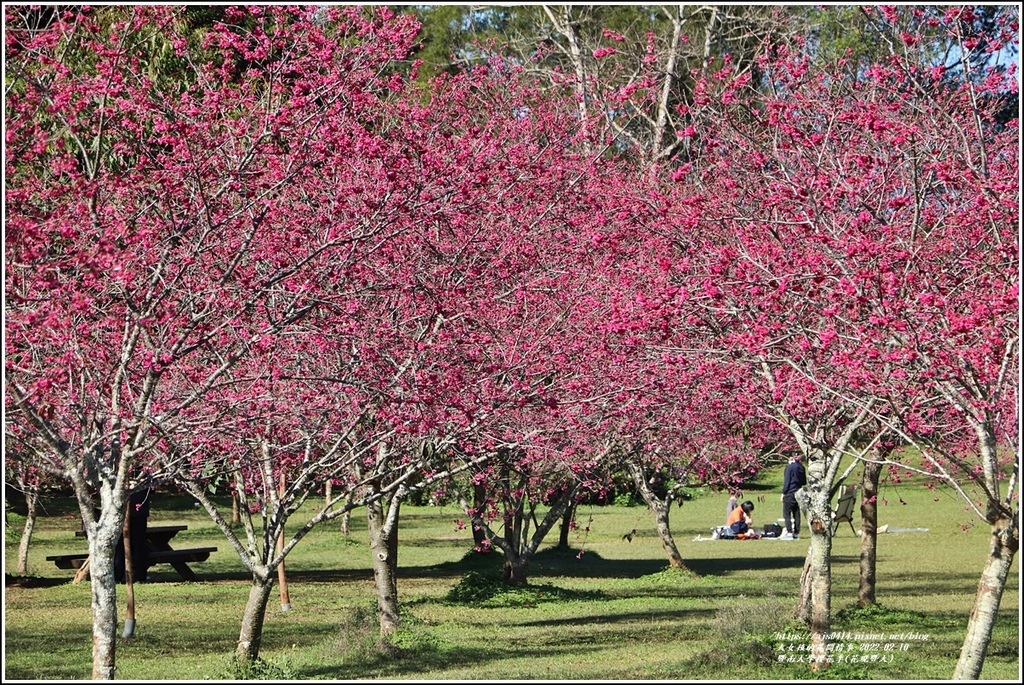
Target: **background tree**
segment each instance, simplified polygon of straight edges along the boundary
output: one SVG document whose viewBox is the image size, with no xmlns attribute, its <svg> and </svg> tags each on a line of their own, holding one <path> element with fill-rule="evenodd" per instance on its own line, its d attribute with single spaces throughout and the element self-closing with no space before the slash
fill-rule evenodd
<svg viewBox="0 0 1024 685">
<path fill-rule="evenodd" d="M 423 73 L 430 73 L 431 69 L 456 70 L 499 53 L 525 67 L 540 83 L 560 87 L 567 84 L 575 94 L 578 119 L 597 131 L 611 130 L 620 140 L 619 144 L 647 163 L 665 163 L 689 143 L 673 134 L 690 124 L 689 108 L 693 98 L 694 74 L 728 63 L 740 71 L 755 67 L 756 47 L 769 36 L 791 35 L 799 30 L 778 8 L 728 5 L 652 5 L 648 6 L 582 5 L 539 5 L 518 7 L 472 6 L 415 9 L 424 23 Z M 651 94 L 650 98 L 629 98 L 636 90 Z"/>
</svg>

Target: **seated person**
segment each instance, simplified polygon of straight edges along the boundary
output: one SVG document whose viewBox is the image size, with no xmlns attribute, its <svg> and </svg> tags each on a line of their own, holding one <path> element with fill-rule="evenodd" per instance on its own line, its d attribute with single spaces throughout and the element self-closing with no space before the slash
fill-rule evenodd
<svg viewBox="0 0 1024 685">
<path fill-rule="evenodd" d="M 754 504 L 749 499 L 733 510 L 730 514 L 728 520 L 728 528 L 731 533 L 737 535 L 742 535 L 745 537 L 759 537 L 753 529 L 753 523 L 751 514 L 754 509 Z"/>
<path fill-rule="evenodd" d="M 727 509 L 726 526 L 729 526 L 728 519 L 735 509 L 739 507 L 739 499 L 742 495 L 741 491 L 737 489 L 731 489 L 729 499 L 727 505 Z"/>
</svg>

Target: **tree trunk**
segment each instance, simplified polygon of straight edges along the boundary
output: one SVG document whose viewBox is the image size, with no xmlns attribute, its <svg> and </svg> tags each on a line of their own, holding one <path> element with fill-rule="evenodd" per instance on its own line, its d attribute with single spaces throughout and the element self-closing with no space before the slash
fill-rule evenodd
<svg viewBox="0 0 1024 685">
<path fill-rule="evenodd" d="M 397 524 L 401 501 L 401 495 L 397 494 L 391 499 L 386 515 L 380 499 L 367 505 L 367 519 L 370 537 L 370 544 L 377 597 L 380 634 L 382 638 L 393 634 L 400 625 L 399 614 L 397 576 L 398 554 L 398 528 Z"/>
<path fill-rule="evenodd" d="M 280 594 L 281 612 L 288 612 L 291 608 L 284 558 L 282 557 L 277 568 Z M 277 552 L 279 556 L 283 552 L 285 545 L 285 525 L 282 523 L 277 539 Z M 286 490 L 286 485 L 285 474 L 282 472 L 280 476 L 279 489 L 279 497 L 284 498 Z"/>
<path fill-rule="evenodd" d="M 527 558 L 522 555 L 511 557 L 506 555 L 503 565 L 502 577 L 505 582 L 515 585 L 526 585 L 528 581 L 529 558 Z"/>
<path fill-rule="evenodd" d="M 232 489 L 232 525 L 237 525 L 241 523 L 240 511 L 239 506 L 239 498 L 236 492 Z"/>
<path fill-rule="evenodd" d="M 487 491 L 485 485 L 476 483 L 473 487 L 474 489 L 474 507 L 476 511 L 482 511 L 486 505 Z M 479 550 L 484 549 L 484 544 L 487 538 L 485 530 L 477 525 L 471 525 L 475 550 Z"/>
<path fill-rule="evenodd" d="M 285 567 L 285 560 L 282 558 L 277 568 L 280 595 L 281 611 L 286 612 L 291 609 L 290 598 Z M 283 526 L 278 536 L 276 549 L 279 556 L 283 550 L 285 545 L 284 532 Z"/>
<path fill-rule="evenodd" d="M 862 608 L 875 604 L 876 598 L 877 508 L 878 484 L 882 466 L 878 461 L 865 462 L 862 477 L 861 502 L 862 533 L 861 542 L 859 588 L 857 606 Z M 880 461 L 887 456 L 889 449 L 879 449 L 877 456 Z"/>
<path fill-rule="evenodd" d="M 581 40 L 579 20 L 574 16 L 572 7 L 567 5 L 560 8 L 559 16 L 549 6 L 542 6 L 558 32 L 567 39 L 569 56 L 575 73 L 574 87 L 576 94 L 578 113 L 582 129 L 585 134 L 589 131 L 587 108 L 588 104 L 587 91 L 587 80 L 583 48 Z M 585 148 L 589 153 L 589 140 L 585 143 Z"/>
<path fill-rule="evenodd" d="M 666 140 L 675 139 L 675 135 L 669 136 L 671 120 L 669 114 L 670 97 L 676 86 L 677 76 L 676 72 L 679 55 L 678 49 L 683 33 L 683 6 L 679 4 L 671 18 L 673 26 L 671 42 L 668 51 L 658 104 L 652 148 L 652 160 L 657 162 L 663 159 L 672 146 L 666 144 Z"/>
<path fill-rule="evenodd" d="M 354 500 L 355 494 L 351 489 L 346 496 L 346 508 L 341 517 L 340 526 L 340 531 L 347 539 L 350 534 L 350 529 L 351 511 L 350 507 Z"/>
<path fill-rule="evenodd" d="M 29 547 L 36 521 L 39 495 L 35 488 L 25 488 L 26 512 L 26 518 L 24 527 L 19 544 L 17 562 L 17 575 L 25 578 L 28 574 L 28 557 Z"/>
<path fill-rule="evenodd" d="M 968 679 L 975 680 L 979 678 L 990 641 L 1008 574 L 1019 545 L 1019 530 L 1015 513 L 1007 511 L 992 525 L 991 550 L 978 585 L 975 602 L 971 612 L 959 659 L 953 674 L 955 680 Z"/>
<path fill-rule="evenodd" d="M 643 500 L 655 513 L 656 528 L 664 550 L 668 558 L 671 567 L 689 571 L 680 553 L 672 535 L 669 523 L 671 504 L 669 499 L 663 500 L 654 493 L 649 484 L 647 475 L 642 465 L 634 462 L 629 462 L 627 466 L 635 485 Z"/>
<path fill-rule="evenodd" d="M 810 655 L 813 672 L 829 666 L 828 636 L 830 629 L 831 591 L 831 517 L 830 490 L 828 482 L 815 475 L 821 465 L 812 462 L 808 470 L 808 484 L 805 488 L 806 513 L 811 536 L 807 559 L 807 587 L 808 599 L 807 616 L 811 634 Z"/>
<path fill-rule="evenodd" d="M 115 553 L 122 523 L 105 513 L 98 523 L 93 526 L 89 541 L 91 589 L 91 602 L 93 617 L 93 662 L 92 679 L 98 680 L 114 679 L 116 658 L 117 616 L 115 565 Z"/>
<path fill-rule="evenodd" d="M 569 536 L 574 518 L 576 509 L 576 502 L 567 507 L 565 512 L 562 517 L 560 529 L 559 541 L 558 546 L 564 549 L 569 548 Z"/>
<path fill-rule="evenodd" d="M 239 640 L 236 650 L 236 660 L 240 666 L 250 665 L 258 659 L 261 646 L 263 627 L 270 595 L 273 587 L 273 575 L 267 572 L 262 578 L 254 573 L 251 587 L 242 620 Z"/>
<path fill-rule="evenodd" d="M 131 506 L 130 500 L 127 506 L 122 529 L 122 537 L 124 546 L 125 566 L 124 576 L 126 592 L 126 606 L 125 625 L 121 638 L 128 638 L 133 637 L 136 623 L 134 587 L 134 579 L 135 569 L 133 553 L 138 554 L 132 545 L 132 518 L 129 513 Z"/>
<path fill-rule="evenodd" d="M 689 571 L 680 553 L 672 535 L 669 524 L 669 519 L 671 506 L 671 502 L 659 502 L 653 507 L 655 515 L 656 527 L 664 550 L 668 558 L 672 568 Z"/>
<path fill-rule="evenodd" d="M 812 670 L 816 671 L 829 666 L 828 637 L 830 626 L 831 592 L 831 570 L 830 566 L 831 544 L 831 533 L 826 522 L 823 532 L 817 531 L 814 526 L 814 517 L 811 521 L 812 536 L 809 550 L 810 568 L 809 578 L 810 596 L 809 618 L 810 618 Z"/>
<path fill-rule="evenodd" d="M 811 609 L 811 585 L 810 581 L 811 577 L 811 557 L 809 548 L 802 570 L 800 582 L 800 599 L 796 610 L 794 613 L 794 618 L 806 625 L 810 625 Z"/>
<path fill-rule="evenodd" d="M 471 518 L 474 526 L 484 531 L 487 540 L 502 550 L 504 555 L 503 570 L 503 579 L 507 582 L 519 585 L 527 585 L 529 564 L 544 538 L 564 515 L 566 508 L 572 504 L 579 488 L 575 483 L 565 489 L 542 520 L 538 524 L 533 534 L 527 543 L 525 531 L 527 516 L 521 501 L 507 510 L 504 519 L 505 527 L 503 536 L 496 535 L 480 514 L 480 509 L 471 509 L 464 497 L 460 496 L 460 504 L 467 513 L 472 510 Z M 536 504 L 531 504 L 530 517 L 535 513 Z"/>
</svg>

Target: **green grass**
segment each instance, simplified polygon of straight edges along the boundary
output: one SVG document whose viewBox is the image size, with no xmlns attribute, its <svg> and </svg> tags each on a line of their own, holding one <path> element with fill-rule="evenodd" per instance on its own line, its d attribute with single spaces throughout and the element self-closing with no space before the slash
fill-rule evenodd
<svg viewBox="0 0 1024 685">
<path fill-rule="evenodd" d="M 528 588 L 508 589 L 495 582 L 501 557 L 470 554 L 471 536 L 453 523 L 461 516 L 454 507 L 403 507 L 399 586 L 403 625 L 388 652 L 377 650 L 373 581 L 364 519 L 353 516 L 351 539 L 343 537 L 334 523 L 310 534 L 286 560 L 292 610 L 283 614 L 275 594 L 266 619 L 261 664 L 246 675 L 251 679 L 584 680 L 785 680 L 804 679 L 947 680 L 952 674 L 990 537 L 957 500 L 912 483 L 884 489 L 879 522 L 894 528 L 928 528 L 930 532 L 881 535 L 878 542 L 878 608 L 856 611 L 859 539 L 842 527 L 833 543 L 833 631 L 851 633 L 837 642 L 847 654 L 891 656 L 891 662 L 839 663 L 814 677 L 805 663 L 778 663 L 779 655 L 799 654 L 807 630 L 791 621 L 807 540 L 696 542 L 724 518 L 726 495 L 702 492 L 672 511 L 672 526 L 691 571 L 669 570 L 649 513 L 642 507 L 580 507 L 571 552 L 544 546 L 532 565 Z M 231 660 L 249 583 L 240 561 L 208 519 L 184 498 L 157 494 L 150 522 L 189 524 L 173 546 L 218 546 L 208 562 L 193 565 L 201 581 L 186 584 L 166 565 L 151 569 L 152 583 L 136 586 L 137 636 L 118 645 L 117 678 L 131 680 L 237 679 Z M 89 584 L 71 585 L 72 571 L 56 569 L 44 556 L 84 548 L 69 501 L 49 500 L 32 545 L 29 580 L 5 589 L 5 680 L 63 680 L 91 676 L 91 622 Z M 1019 575 L 1015 561 L 982 677 L 987 680 L 1016 680 L 1019 673 Z M 744 491 L 756 503 L 755 520 L 759 525 L 781 516 L 777 471 Z M 862 648 L 858 635 L 916 633 L 904 649 Z M 6 571 L 13 572 L 22 519 L 11 513 L 5 537 Z M 629 543 L 621 536 L 635 527 L 639 534 Z"/>
</svg>

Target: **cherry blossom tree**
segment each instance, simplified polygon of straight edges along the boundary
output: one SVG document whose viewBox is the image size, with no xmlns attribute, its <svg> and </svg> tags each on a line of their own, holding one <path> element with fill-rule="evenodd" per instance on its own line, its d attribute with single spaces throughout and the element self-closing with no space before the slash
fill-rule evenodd
<svg viewBox="0 0 1024 685">
<path fill-rule="evenodd" d="M 563 324 L 572 310 L 571 290 L 556 287 L 576 276 L 557 239 L 572 236 L 564 222 L 593 214 L 581 189 L 599 182 L 586 173 L 595 163 L 559 143 L 579 128 L 559 101 L 540 96 L 516 71 L 497 64 L 461 78 L 438 82 L 429 99 L 411 96 L 377 104 L 375 128 L 358 135 L 359 154 L 345 165 L 317 168 L 314 179 L 293 189 L 295 204 L 316 212 L 323 222 L 357 228 L 355 235 L 370 237 L 329 253 L 330 265 L 312 269 L 301 290 L 316 295 L 316 307 L 281 335 L 266 340 L 228 372 L 231 379 L 206 395 L 208 404 L 192 418 L 210 423 L 208 430 L 168 437 L 167 461 L 197 455 L 178 477 L 209 510 L 255 577 L 237 653 L 242 662 L 258 658 L 259 636 L 275 569 L 311 527 L 363 505 L 367 507 L 383 637 L 397 628 L 397 524 L 401 501 L 415 487 L 426 487 L 490 457 L 494 450 L 521 438 L 494 435 L 498 413 L 547 408 L 550 377 L 561 359 Z M 207 482 L 228 473 L 240 479 L 236 488 L 265 519 L 262 532 L 247 528 L 247 542 L 238 539 L 205 493 Z M 272 550 L 287 520 L 306 499 L 312 483 L 330 479 L 333 496 L 280 549 Z M 470 456 L 449 448 L 467 438 L 489 447 Z M 308 196 L 323 189 L 347 188 L 342 203 Z M 538 217 L 531 226 L 516 228 L 523 213 Z M 198 444 L 195 435 L 212 435 L 215 441 Z"/>
<path fill-rule="evenodd" d="M 704 315 L 709 327 L 719 331 L 718 345 L 746 362 L 763 380 L 762 402 L 788 428 L 808 460 L 808 510 L 812 534 L 808 570 L 813 654 L 827 664 L 829 501 L 843 454 L 861 455 L 891 433 L 920 446 L 932 469 L 973 503 L 960 481 L 974 469 L 986 504 L 976 509 L 993 526 L 994 548 L 982 579 L 957 677 L 977 677 L 1008 565 L 1016 548 L 1016 466 L 1010 467 L 1009 490 L 1004 493 L 997 444 L 1016 454 L 1016 433 L 1011 430 L 1017 338 L 1017 129 L 997 122 L 998 101 L 1016 86 L 997 69 L 950 84 L 943 69 L 929 69 L 902 57 L 863 70 L 855 77 L 811 70 L 807 59 L 776 48 L 777 64 L 766 64 L 770 89 L 741 93 L 725 71 L 708 80 L 708 104 L 716 113 L 702 124 L 703 155 L 677 169 L 681 203 L 699 203 L 721 242 L 705 255 Z M 962 437 L 974 435 L 973 448 Z"/>
<path fill-rule="evenodd" d="M 357 9 L 327 11 L 331 23 L 298 8 L 258 8 L 248 15 L 256 27 L 222 23 L 211 29 L 204 52 L 190 54 L 175 7 L 130 8 L 101 22 L 91 8 L 77 7 L 55 12 L 47 27 L 7 33 L 6 260 L 6 402 L 17 439 L 31 434 L 46 444 L 51 467 L 72 481 L 89 535 L 94 624 L 94 678 L 114 677 L 116 616 L 113 556 L 131 480 L 151 470 L 150 458 L 164 437 L 184 429 L 191 412 L 237 363 L 300 320 L 312 305 L 305 278 L 328 250 L 343 249 L 356 238 L 338 226 L 310 220 L 315 208 L 294 202 L 301 179 L 319 168 L 342 164 L 351 151 L 353 124 L 360 110 L 369 114 L 391 78 L 380 70 L 415 31 L 410 23 L 367 20 Z M 173 49 L 187 64 L 189 78 L 159 88 L 147 71 L 148 47 Z M 8 25 L 17 24 L 17 9 L 7 9 Z M 99 516 L 93 514 L 93 494 L 98 494 Z"/>
</svg>

